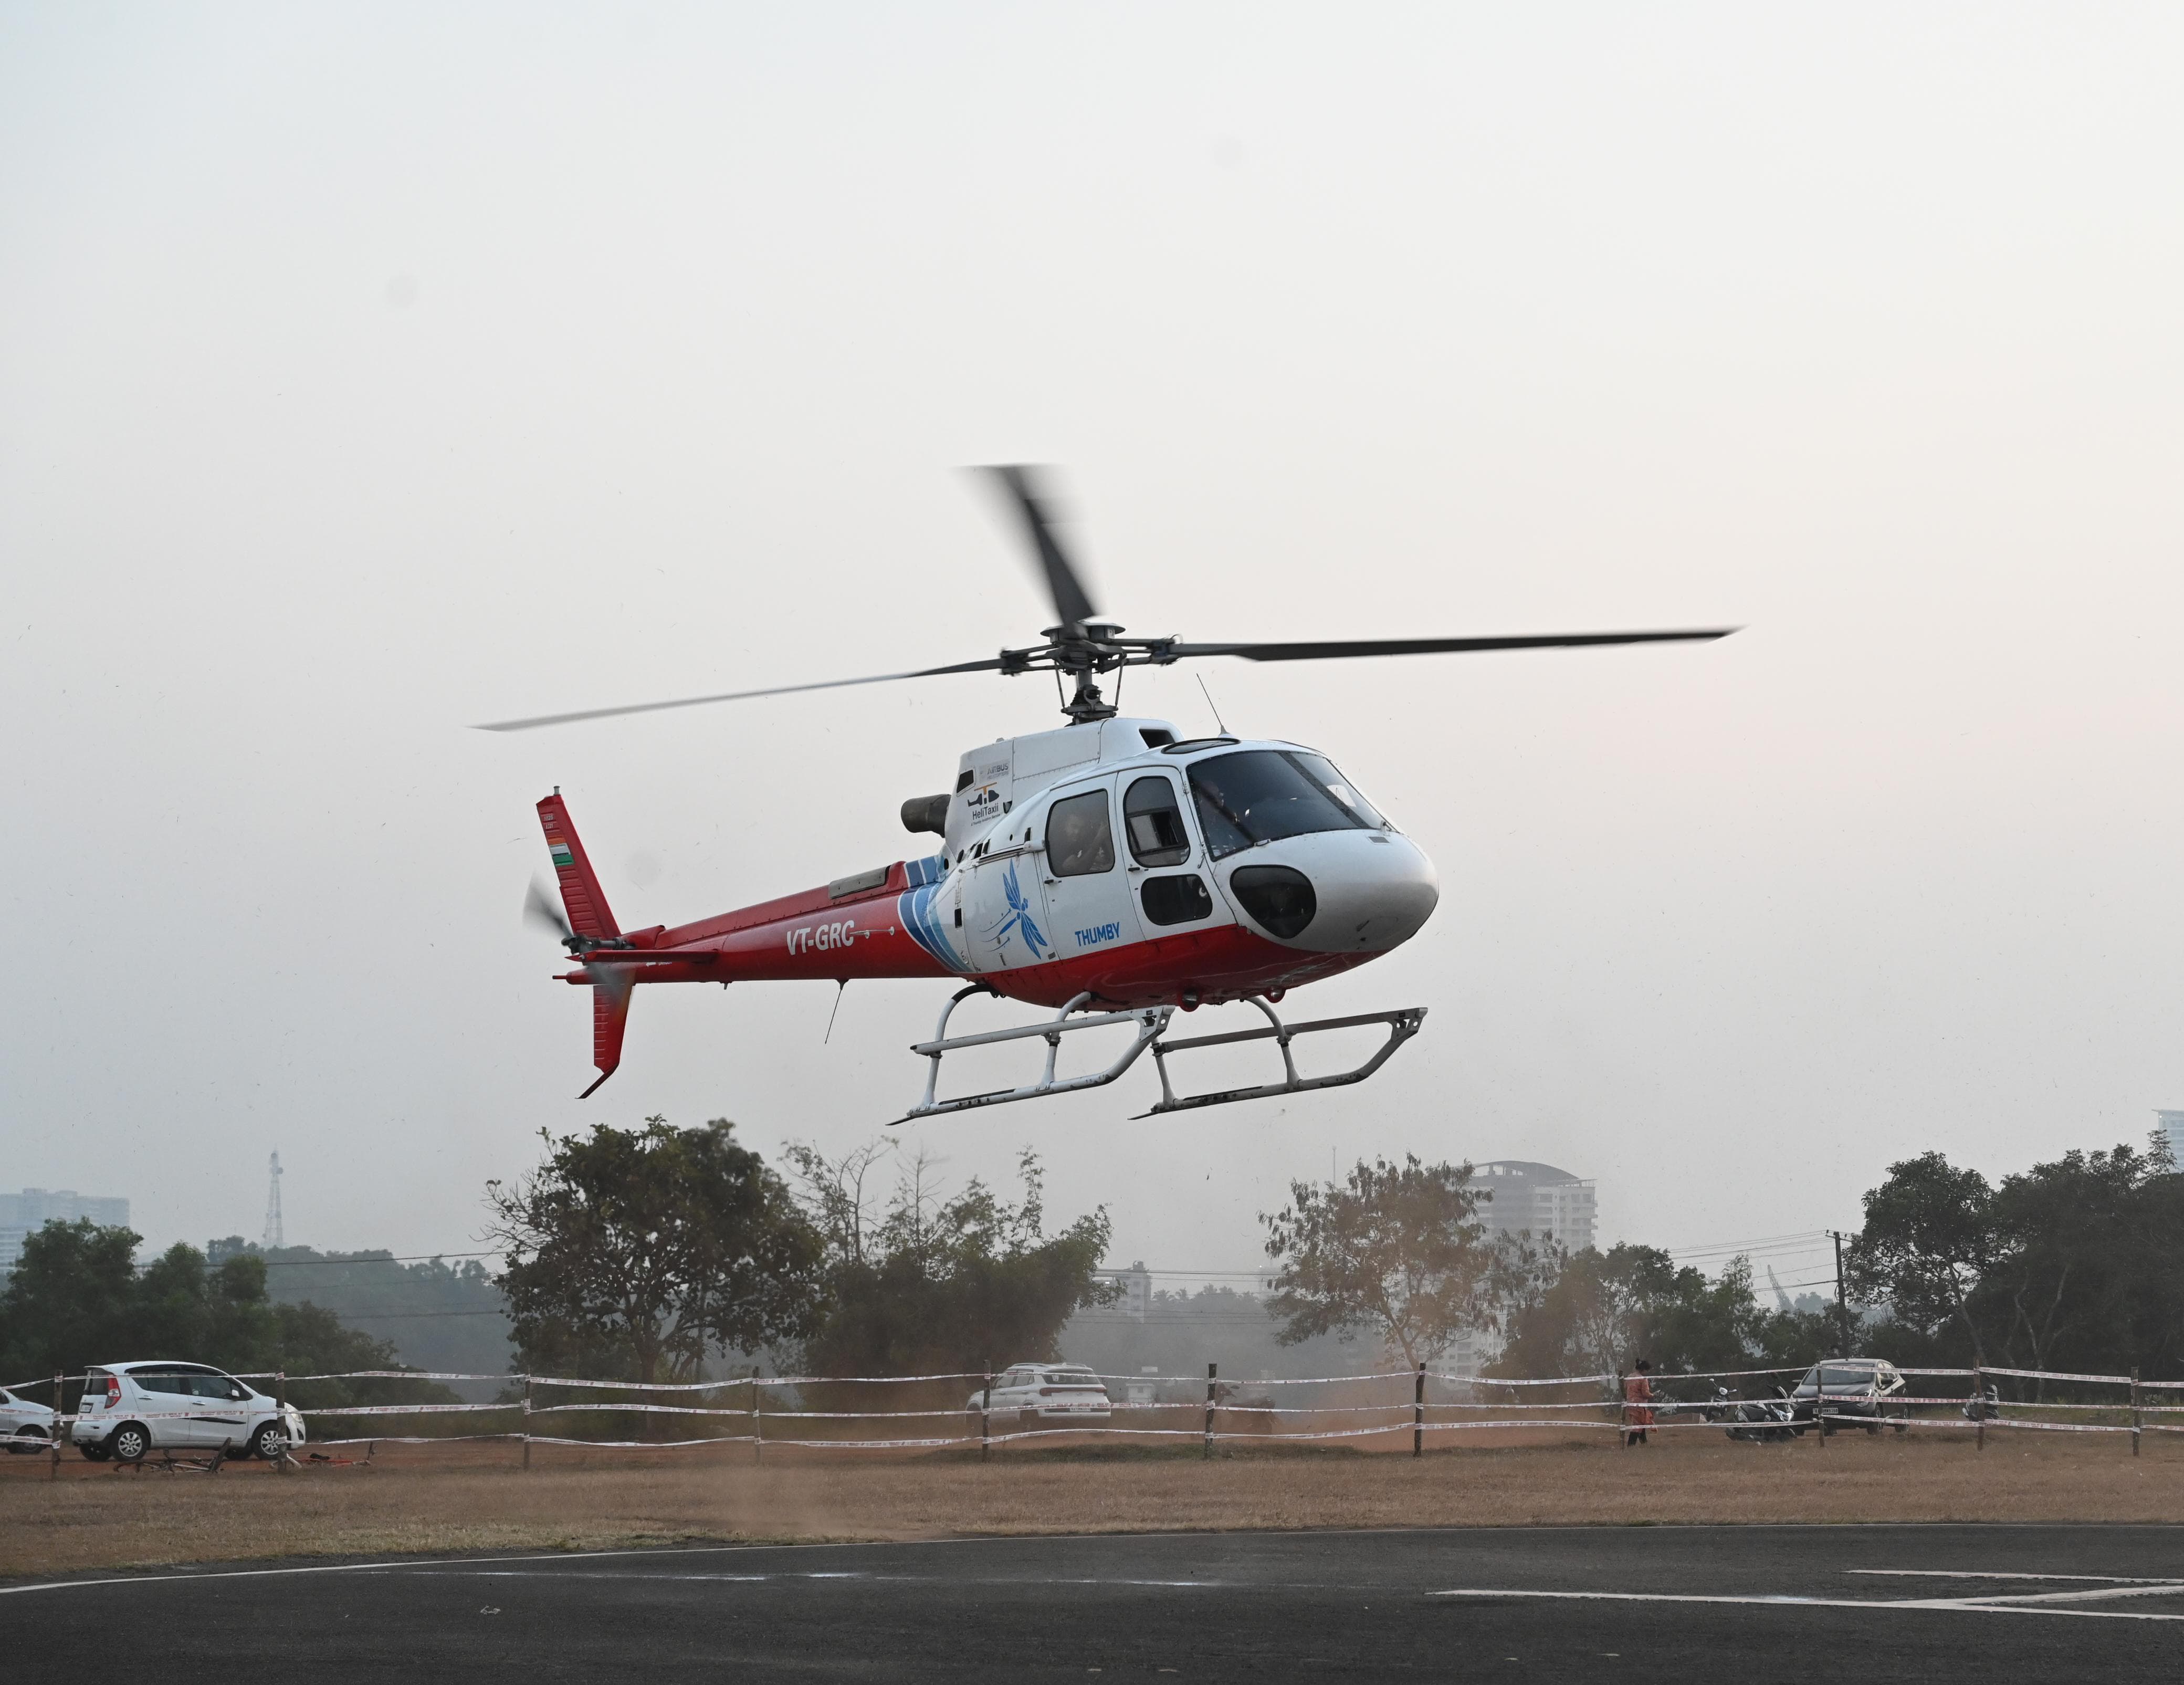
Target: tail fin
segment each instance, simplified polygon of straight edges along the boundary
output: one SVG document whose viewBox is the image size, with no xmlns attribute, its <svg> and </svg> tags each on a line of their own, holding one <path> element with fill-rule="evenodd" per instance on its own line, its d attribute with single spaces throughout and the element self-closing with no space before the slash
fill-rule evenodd
<svg viewBox="0 0 2184 1685">
<path fill-rule="evenodd" d="M 632 990 L 627 968 L 608 968 L 610 979 L 593 984 L 593 1060 L 600 1075 L 577 1097 L 588 1098 L 619 1067 Z"/>
<path fill-rule="evenodd" d="M 571 823 L 565 801 L 558 790 L 537 804 L 571 930 L 577 936 L 601 942 L 621 935 L 576 829 Z M 628 1013 L 632 979 L 625 968 L 604 967 L 593 974 L 593 1062 L 600 1075 L 579 1097 L 589 1097 L 618 1068 Z"/>
<path fill-rule="evenodd" d="M 613 938 L 621 934 L 582 845 L 569 819 L 566 806 L 558 790 L 537 804 L 571 928 L 577 935 L 597 940 Z M 619 1029 L 615 1037 L 618 1047 Z"/>
</svg>

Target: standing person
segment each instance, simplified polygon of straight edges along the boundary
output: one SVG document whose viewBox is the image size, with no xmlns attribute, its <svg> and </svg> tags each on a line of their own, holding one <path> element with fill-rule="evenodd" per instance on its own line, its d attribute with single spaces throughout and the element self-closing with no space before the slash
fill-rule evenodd
<svg viewBox="0 0 2184 1685">
<path fill-rule="evenodd" d="M 1653 1412 L 1651 1407 L 1654 1397 L 1650 1379 L 1651 1360 L 1642 1356 L 1636 1360 L 1635 1370 L 1624 1381 L 1624 1442 L 1626 1448 L 1632 1445 L 1649 1442 L 1647 1431 L 1653 1424 Z"/>
</svg>

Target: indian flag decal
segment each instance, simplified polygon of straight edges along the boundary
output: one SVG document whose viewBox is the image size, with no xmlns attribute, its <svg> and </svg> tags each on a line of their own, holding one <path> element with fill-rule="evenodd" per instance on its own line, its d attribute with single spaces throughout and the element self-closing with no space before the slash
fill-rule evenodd
<svg viewBox="0 0 2184 1685">
<path fill-rule="evenodd" d="M 566 840 L 549 833 L 547 839 L 551 858 L 557 869 L 573 867 L 573 855 Z"/>
</svg>

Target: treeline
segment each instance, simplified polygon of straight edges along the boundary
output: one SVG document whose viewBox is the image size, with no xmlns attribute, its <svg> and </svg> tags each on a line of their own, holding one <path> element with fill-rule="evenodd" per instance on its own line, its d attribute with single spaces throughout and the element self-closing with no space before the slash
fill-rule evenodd
<svg viewBox="0 0 2184 1685">
<path fill-rule="evenodd" d="M 385 1249 L 325 1253 L 306 1247 L 286 1247 L 265 1251 L 269 1294 L 277 1303 L 312 1303 L 387 1342 L 404 1365 L 428 1371 L 500 1375 L 509 1370 L 511 1350 L 505 1304 L 493 1272 L 481 1258 L 398 1260 Z M 259 1250 L 236 1237 L 214 1245 L 212 1256 Z"/>
<path fill-rule="evenodd" d="M 20 1380 L 130 1357 L 186 1357 L 237 1371 L 320 1372 L 396 1367 L 393 1342 L 343 1325 L 337 1308 L 371 1294 L 375 1312 L 503 1309 L 515 1371 L 642 1382 L 724 1379 L 759 1369 L 829 1376 L 961 1374 L 1054 1357 L 1072 1314 L 1113 1303 L 1120 1290 L 1098 1275 L 1111 1234 L 1105 1208 L 1050 1226 L 1038 1158 L 1027 1151 L 1008 1195 L 977 1179 L 950 1188 L 932 1158 L 877 1144 L 835 1158 L 791 1145 L 779 1171 L 738 1141 L 727 1120 L 682 1130 L 658 1119 L 546 1141 L 544 1161 L 517 1185 L 489 1184 L 490 1235 L 504 1270 L 289 1249 L 270 1258 L 231 1241 L 206 1254 L 177 1245 L 140 1269 L 130 1230 L 54 1223 L 31 1237 L 0 1297 L 0 1373 Z M 2159 1141 L 2153 1151 L 2074 1152 L 1995 1184 L 1933 1153 L 1898 1163 L 1865 1198 L 1865 1223 L 1847 1252 L 1847 1296 L 1856 1312 L 1763 1307 L 1743 1258 L 1713 1278 L 1645 1245 L 1577 1251 L 1489 1230 L 1469 1164 L 1359 1162 L 1342 1181 L 1293 1184 L 1288 1206 L 1262 1219 L 1276 1286 L 1266 1299 L 1225 1290 L 1162 1302 L 1162 1325 L 1128 1331 L 1102 1368 L 1127 1355 L 1177 1370 L 1219 1358 L 1171 1343 L 1251 1339 L 1251 1323 L 1334 1371 L 1343 1347 L 1369 1341 L 1403 1365 L 1442 1360 L 1465 1342 L 1497 1353 L 1485 1373 L 1508 1378 L 1619 1372 L 1646 1356 L 1659 1372 L 1797 1367 L 1854 1346 L 1911 1367 L 1994 1365 L 2184 1379 L 2184 1178 Z M 309 1383 L 296 1394 L 305 1403 L 422 1402 L 449 1396 L 423 1382 Z"/>
<path fill-rule="evenodd" d="M 392 1345 L 345 1326 L 332 1311 L 315 1304 L 276 1303 L 268 1293 L 265 1258 L 250 1252 L 226 1256 L 215 1265 L 196 1247 L 178 1242 L 140 1268 L 134 1257 L 142 1238 L 125 1227 L 104 1227 L 82 1219 L 50 1222 L 30 1236 L 0 1297 L 0 1377 L 14 1383 L 82 1372 L 88 1364 L 159 1358 L 187 1359 L 242 1374 L 281 1371 L 300 1375 L 396 1367 Z M 391 1380 L 298 1382 L 288 1388 L 289 1400 L 308 1408 L 363 1403 L 451 1402 L 454 1395 L 429 1383 Z M 66 1396 L 71 1408 L 80 1389 L 70 1386 Z"/>
<path fill-rule="evenodd" d="M 1442 1356 L 1468 1334 L 1501 1344 L 1487 1375 L 1520 1378 L 1621 1372 L 1645 1356 L 1661 1372 L 1797 1367 L 1854 1348 L 1910 1367 L 2006 1367 L 2184 1380 L 2184 1176 L 2158 1135 L 2151 1150 L 2075 1151 L 1994 1185 L 1935 1152 L 1901 1162 L 1864 1198 L 1864 1225 L 1845 1252 L 1845 1313 L 1833 1307 L 1767 1310 L 1753 1296 L 1750 1263 L 1741 1257 L 1713 1279 L 1656 1248 L 1632 1244 L 1568 1253 L 1526 1235 L 1490 1234 L 1467 1165 L 1360 1163 L 1343 1183 L 1293 1185 L 1290 1207 L 1265 1219 L 1268 1253 L 1283 1269 L 1269 1305 L 1283 1342 L 1372 1336 L 1405 1364 Z"/>
<path fill-rule="evenodd" d="M 1095 1275 L 1109 1241 L 1108 1218 L 1100 1209 L 1048 1231 L 1037 1157 L 1022 1155 L 1017 1197 L 1007 1199 L 976 1177 L 956 1190 L 944 1186 L 933 1158 L 875 1145 L 832 1159 L 805 1146 L 787 1149 L 792 1183 L 735 1140 L 728 1120 L 680 1130 L 655 1117 L 637 1130 L 597 1125 L 587 1135 L 550 1138 L 545 1163 L 517 1186 L 489 1186 L 493 1236 L 508 1260 L 499 1282 L 509 1304 L 518 1365 L 532 1372 L 649 1382 L 725 1377 L 759 1358 L 817 1375 L 896 1375 L 963 1372 L 1052 1355 L 1056 1332 L 1078 1308 L 1107 1302 L 1116 1291 Z"/>
<path fill-rule="evenodd" d="M 1845 1258 L 1852 1296 L 1887 1313 L 1869 1339 L 1875 1352 L 1908 1365 L 2007 1367 L 2119 1375 L 2137 1369 L 2145 1379 L 2184 1379 L 2184 1183 L 2166 1142 L 2157 1134 L 2151 1150 L 2074 1151 L 1991 1186 L 1981 1174 L 1931 1152 L 1892 1165 L 1887 1181 L 1865 1196 L 1864 1228 Z"/>
</svg>

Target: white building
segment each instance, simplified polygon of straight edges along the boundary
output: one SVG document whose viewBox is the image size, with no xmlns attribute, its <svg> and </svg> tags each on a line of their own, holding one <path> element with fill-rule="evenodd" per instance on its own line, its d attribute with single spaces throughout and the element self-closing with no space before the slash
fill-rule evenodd
<svg viewBox="0 0 2184 1685">
<path fill-rule="evenodd" d="M 1595 1244 L 1596 1209 L 1595 1183 L 1542 1163 L 1508 1160 L 1476 1164 L 1471 1186 L 1492 1197 L 1480 1202 L 1476 1214 L 1491 1233 L 1512 1235 L 1528 1232 L 1535 1241 L 1549 1241 L 1573 1253 Z M 1466 1331 L 1446 1354 L 1445 1371 L 1471 1380 L 1500 1354 L 1501 1341 L 1495 1336 L 1480 1331 Z"/>
<path fill-rule="evenodd" d="M 1492 1197 L 1478 1209 L 1478 1216 L 1493 1232 L 1513 1234 L 1528 1230 L 1535 1240 L 1550 1240 L 1572 1253 L 1595 1244 L 1596 1200 L 1594 1182 L 1546 1164 L 1526 1161 L 1496 1161 L 1475 1166 L 1471 1186 Z"/>
<path fill-rule="evenodd" d="M 1144 1322 L 1149 1311 L 1152 1292 L 1152 1277 L 1140 1259 L 1126 1270 L 1102 1270 L 1095 1274 L 1122 1286 L 1122 1297 L 1095 1314 Z"/>
<path fill-rule="evenodd" d="M 73 1191 L 26 1188 L 19 1194 L 0 1194 L 0 1272 L 11 1270 L 20 1258 L 25 1240 L 49 1221 L 87 1219 L 103 1226 L 126 1226 L 131 1218 L 127 1198 L 82 1196 Z"/>
<path fill-rule="evenodd" d="M 2172 1154 L 2184 1165 L 2184 1110 L 2158 1110 L 2155 1114 L 2160 1131 L 2164 1134 Z"/>
</svg>

